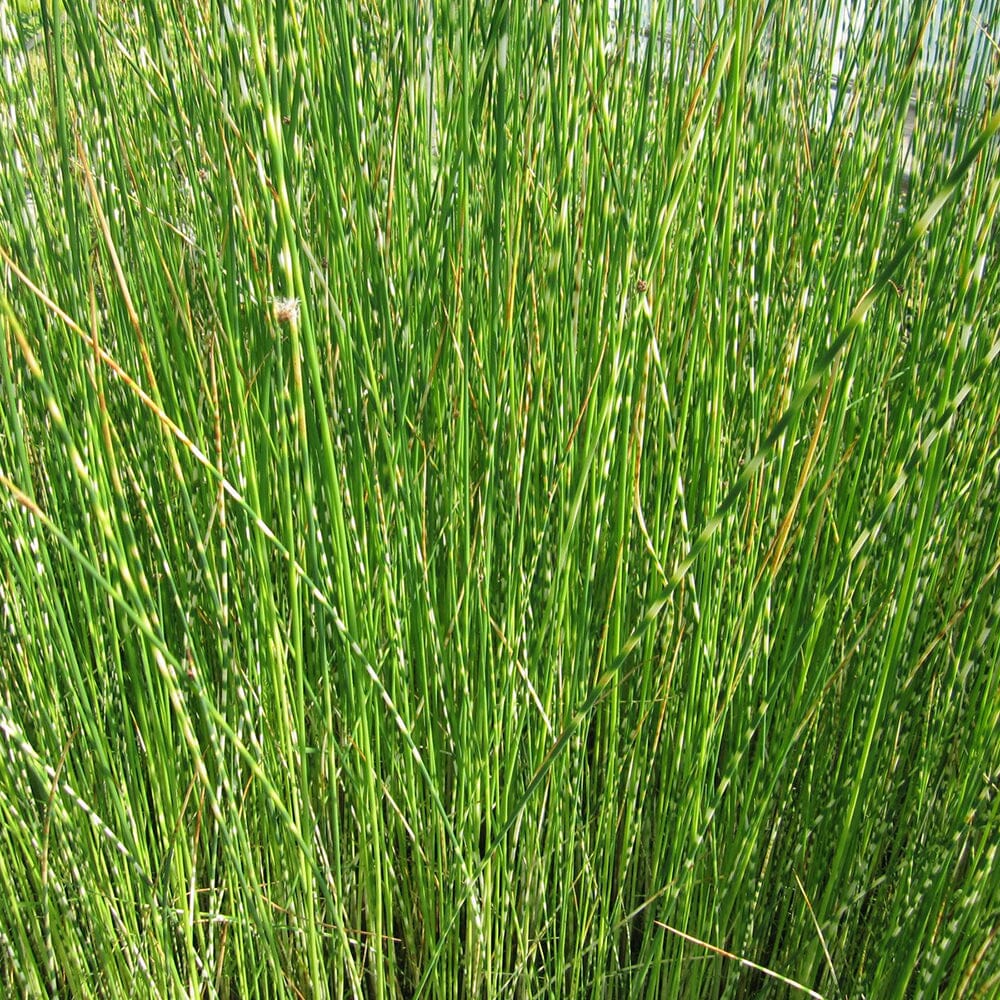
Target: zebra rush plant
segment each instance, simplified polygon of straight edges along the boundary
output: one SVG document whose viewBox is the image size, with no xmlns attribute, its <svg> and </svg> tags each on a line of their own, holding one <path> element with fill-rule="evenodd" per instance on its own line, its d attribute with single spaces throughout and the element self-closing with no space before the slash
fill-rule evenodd
<svg viewBox="0 0 1000 1000">
<path fill-rule="evenodd" d="M 204 0 L 40 4 L 29 18 L 2 1 L 0 527 L 0 991 L 9 996 L 82 998 L 567 997 L 988 997 L 1000 992 L 1000 601 L 1000 292 L 996 262 L 996 4 L 880 4 L 833 46 L 843 10 L 795 2 L 561 4 Z M 916 107 L 908 179 L 900 175 L 909 108 Z"/>
</svg>

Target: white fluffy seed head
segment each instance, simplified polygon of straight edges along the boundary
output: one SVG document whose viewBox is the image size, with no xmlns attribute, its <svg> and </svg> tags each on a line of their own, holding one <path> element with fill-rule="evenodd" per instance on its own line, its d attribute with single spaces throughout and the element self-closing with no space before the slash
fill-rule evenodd
<svg viewBox="0 0 1000 1000">
<path fill-rule="evenodd" d="M 275 320 L 280 323 L 290 323 L 297 322 L 299 318 L 300 303 L 297 298 L 275 298 L 273 301 L 273 312 Z"/>
</svg>

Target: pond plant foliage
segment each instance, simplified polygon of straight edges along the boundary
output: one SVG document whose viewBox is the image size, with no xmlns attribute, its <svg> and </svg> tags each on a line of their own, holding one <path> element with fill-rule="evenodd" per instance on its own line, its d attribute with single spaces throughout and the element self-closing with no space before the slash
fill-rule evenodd
<svg viewBox="0 0 1000 1000">
<path fill-rule="evenodd" d="M 614 21 L 603 3 L 179 0 L 19 5 L 0 2 L 0 755 L 0 993 L 71 998 L 986 997 L 1000 994 L 1000 539 L 1000 294 L 997 264 L 997 14 L 978 3 L 879 5 L 839 51 L 836 89 L 827 5 L 790 0 L 750 3 L 620 2 Z"/>
</svg>

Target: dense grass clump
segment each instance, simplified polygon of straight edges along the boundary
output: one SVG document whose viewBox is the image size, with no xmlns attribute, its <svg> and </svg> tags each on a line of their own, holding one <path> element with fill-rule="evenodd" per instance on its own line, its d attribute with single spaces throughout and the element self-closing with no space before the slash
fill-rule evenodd
<svg viewBox="0 0 1000 1000">
<path fill-rule="evenodd" d="M 614 22 L 602 3 L 139 0 L 138 4 L 45 2 L 32 12 L 1 2 L 0 215 L 0 992 L 11 996 L 112 997 L 987 997 L 1000 992 L 1000 588 L 1000 293 L 997 264 L 996 7 L 882 5 L 834 50 L 835 12 L 799 2 L 621 4 Z"/>
</svg>

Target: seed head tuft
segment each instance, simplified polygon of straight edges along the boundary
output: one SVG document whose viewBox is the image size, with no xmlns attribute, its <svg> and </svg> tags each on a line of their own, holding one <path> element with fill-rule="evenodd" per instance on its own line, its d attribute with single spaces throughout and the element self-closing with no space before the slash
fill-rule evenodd
<svg viewBox="0 0 1000 1000">
<path fill-rule="evenodd" d="M 273 301 L 273 311 L 275 320 L 280 323 L 290 323 L 297 322 L 299 318 L 300 306 L 299 298 L 275 298 Z"/>
</svg>

